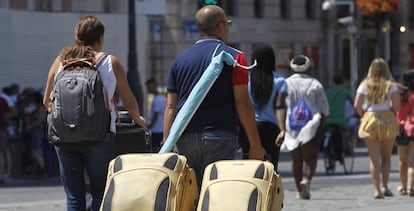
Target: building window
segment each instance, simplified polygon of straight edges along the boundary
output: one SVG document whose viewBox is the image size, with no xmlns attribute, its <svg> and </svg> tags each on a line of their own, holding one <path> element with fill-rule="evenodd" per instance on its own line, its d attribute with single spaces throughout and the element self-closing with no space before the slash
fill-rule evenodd
<svg viewBox="0 0 414 211">
<path fill-rule="evenodd" d="M 235 12 L 234 7 L 233 0 L 220 0 L 221 4 L 220 4 L 224 11 L 225 11 L 226 15 L 231 16 L 235 16 Z"/>
<path fill-rule="evenodd" d="M 120 7 L 121 1 L 117 0 L 104 0 L 103 3 L 104 12 L 111 13 L 116 12 L 120 12 Z"/>
<path fill-rule="evenodd" d="M 222 7 L 226 14 L 226 15 L 230 16 L 234 16 L 235 14 L 234 6 L 233 1 L 234 0 L 216 0 L 217 3 L 215 4 L 217 5 L 221 7 Z M 205 5 L 206 5 L 204 0 L 198 0 L 198 9 L 199 9 Z M 210 2 L 209 0 L 208 2 Z"/>
<path fill-rule="evenodd" d="M 112 4 L 111 0 L 104 0 L 103 3 L 103 8 L 104 12 L 111 12 Z"/>
<path fill-rule="evenodd" d="M 281 18 L 284 19 L 289 19 L 290 17 L 290 1 L 288 0 L 281 0 L 280 3 L 280 10 Z"/>
<path fill-rule="evenodd" d="M 414 26 L 414 14 L 413 12 L 409 12 L 409 22 L 410 28 L 413 28 Z M 414 1 L 409 1 L 409 5 L 410 9 L 407 11 L 413 11 L 414 9 Z"/>
<path fill-rule="evenodd" d="M 35 8 L 33 9 L 40 11 L 51 11 L 52 9 L 52 0 L 36 0 L 35 3 Z"/>
<path fill-rule="evenodd" d="M 317 3 L 313 0 L 306 0 L 305 5 L 305 14 L 307 19 L 314 19 L 315 17 L 315 3 Z"/>
<path fill-rule="evenodd" d="M 264 16 L 264 0 L 254 0 L 254 16 L 257 18 L 263 18 Z"/>
<path fill-rule="evenodd" d="M 28 5 L 27 0 L 14 0 L 9 2 L 10 5 L 9 5 L 11 9 L 21 9 L 25 10 L 28 9 Z"/>
</svg>

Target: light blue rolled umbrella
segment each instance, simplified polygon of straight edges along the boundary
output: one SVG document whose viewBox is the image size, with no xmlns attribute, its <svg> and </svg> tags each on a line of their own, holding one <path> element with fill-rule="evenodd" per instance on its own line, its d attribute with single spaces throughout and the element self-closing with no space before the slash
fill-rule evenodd
<svg viewBox="0 0 414 211">
<path fill-rule="evenodd" d="M 232 55 L 224 51 L 222 51 L 216 56 L 212 58 L 212 60 L 193 89 L 190 93 L 188 98 L 185 102 L 180 110 L 177 114 L 171 126 L 169 135 L 168 136 L 160 150 L 159 153 L 171 152 L 179 138 L 182 134 L 194 114 L 212 86 L 220 74 L 224 66 L 224 62 L 229 65 L 236 66 L 234 65 L 240 66 L 246 69 L 250 69 L 252 67 L 246 67 L 239 64 L 235 60 Z M 251 66 L 255 67 L 255 64 Z"/>
</svg>

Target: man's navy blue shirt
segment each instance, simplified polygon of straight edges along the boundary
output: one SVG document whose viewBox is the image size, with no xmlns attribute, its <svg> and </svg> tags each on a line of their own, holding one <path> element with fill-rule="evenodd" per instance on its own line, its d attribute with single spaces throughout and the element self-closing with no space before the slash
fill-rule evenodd
<svg viewBox="0 0 414 211">
<path fill-rule="evenodd" d="M 237 123 L 237 117 L 233 89 L 234 85 L 247 84 L 248 80 L 248 74 L 247 70 L 230 66 L 225 64 L 221 73 L 197 110 L 184 132 L 198 132 L 204 129 L 209 128 L 224 130 L 236 133 Z M 172 93 L 176 93 L 178 98 L 177 107 L 177 112 L 180 110 L 195 85 L 201 77 L 204 71 L 211 62 L 212 57 L 224 51 L 232 55 L 240 64 L 245 65 L 247 63 L 243 53 L 227 45 L 219 39 L 213 38 L 206 38 L 198 41 L 193 45 L 185 50 L 173 61 L 168 74 L 167 91 Z"/>
</svg>

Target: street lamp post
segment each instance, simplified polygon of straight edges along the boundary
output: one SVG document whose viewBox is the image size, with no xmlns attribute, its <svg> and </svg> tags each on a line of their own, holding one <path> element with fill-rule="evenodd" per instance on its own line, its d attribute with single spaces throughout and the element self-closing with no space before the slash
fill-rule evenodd
<svg viewBox="0 0 414 211">
<path fill-rule="evenodd" d="M 352 93 L 355 93 L 358 80 L 358 73 L 359 69 L 358 60 L 358 29 L 356 21 L 355 10 L 355 0 L 325 0 L 322 5 L 322 10 L 330 10 L 333 6 L 344 5 L 348 6 L 349 10 L 350 16 L 345 17 L 338 19 L 339 23 L 346 25 L 348 30 L 350 43 L 350 88 Z"/>
<path fill-rule="evenodd" d="M 128 64 L 127 80 L 132 92 L 135 97 L 142 114 L 144 113 L 143 104 L 143 94 L 138 71 L 137 64 L 137 59 L 136 40 L 136 34 L 135 11 L 135 0 L 129 0 L 128 5 L 128 20 L 129 36 L 128 34 L 129 41 Z"/>
</svg>

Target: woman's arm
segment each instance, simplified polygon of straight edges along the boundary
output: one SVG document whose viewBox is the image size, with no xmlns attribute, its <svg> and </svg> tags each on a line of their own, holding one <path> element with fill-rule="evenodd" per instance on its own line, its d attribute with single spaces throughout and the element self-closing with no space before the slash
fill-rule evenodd
<svg viewBox="0 0 414 211">
<path fill-rule="evenodd" d="M 45 107 L 45 108 L 49 109 L 50 98 L 50 94 L 53 88 L 54 84 L 54 79 L 59 67 L 60 61 L 60 56 L 58 56 L 54 61 L 49 71 L 45 89 L 43 99 L 43 104 Z"/>
<path fill-rule="evenodd" d="M 124 71 L 124 69 L 120 62 L 116 56 L 111 55 L 111 60 L 114 71 L 116 78 L 116 89 L 119 96 L 124 104 L 124 105 L 129 112 L 135 123 L 143 127 L 147 126 L 146 125 L 145 119 L 140 115 L 140 112 L 137 101 L 130 88 L 127 81 L 126 75 Z"/>
<path fill-rule="evenodd" d="M 285 125 L 287 109 L 286 100 L 287 94 L 285 93 L 279 93 L 277 96 L 276 103 L 275 101 L 276 114 L 276 118 L 278 126 L 280 130 L 280 131 L 275 141 L 275 145 L 280 146 L 282 143 L 283 142 L 286 130 Z"/>
<path fill-rule="evenodd" d="M 361 117 L 362 117 L 365 112 L 362 107 L 365 100 L 365 95 L 361 93 L 357 93 L 355 97 L 354 106 L 354 108 L 357 114 Z"/>
<path fill-rule="evenodd" d="M 392 92 L 391 95 L 390 106 L 392 111 L 396 112 L 400 109 L 401 103 L 401 98 L 399 89 L 397 89 L 397 91 Z"/>
</svg>

